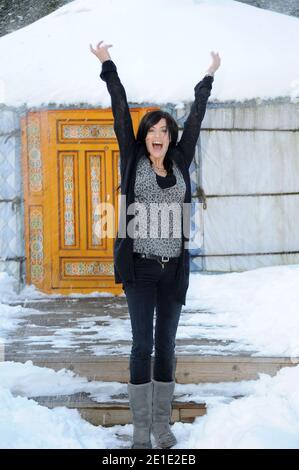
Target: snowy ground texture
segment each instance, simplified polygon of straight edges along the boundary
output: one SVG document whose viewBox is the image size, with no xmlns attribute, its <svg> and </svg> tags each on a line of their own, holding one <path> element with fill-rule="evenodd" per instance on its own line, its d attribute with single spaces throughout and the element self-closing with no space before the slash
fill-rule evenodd
<svg viewBox="0 0 299 470">
<path fill-rule="evenodd" d="M 230 395 L 234 390 L 249 395 L 234 401 L 224 399 L 209 403 L 207 416 L 196 418 L 193 424 L 177 423 L 172 426 L 179 443 L 173 448 L 191 449 L 200 448 L 299 448 L 299 366 L 291 368 L 283 368 L 274 378 L 261 374 L 259 380 L 234 384 L 202 385 L 177 385 L 177 389 L 189 388 L 190 394 L 210 395 L 219 393 L 222 386 L 222 393 Z M 24 364 L 12 363 L 0 363 L 0 448 L 88 448 L 109 449 L 127 447 L 121 436 L 132 435 L 132 425 L 105 427 L 92 425 L 81 419 L 77 411 L 62 407 L 50 410 L 37 404 L 34 400 L 30 400 L 27 396 L 41 394 L 46 388 L 40 383 L 45 381 L 53 393 L 67 393 L 80 390 L 105 393 L 104 387 L 113 387 L 113 384 L 104 384 L 88 383 L 84 379 L 75 377 L 68 371 L 54 372 L 48 369 L 36 367 L 29 363 Z M 115 391 L 118 384 L 114 384 Z"/>
<path fill-rule="evenodd" d="M 196 419 L 193 424 L 175 423 L 173 428 L 178 440 L 177 448 L 299 448 L 299 365 L 291 368 L 283 368 L 274 378 L 261 373 L 259 380 L 235 383 L 201 384 L 177 384 L 175 393 L 181 396 L 181 400 L 187 399 L 207 403 L 208 409 L 207 415 Z M 106 401 L 113 394 L 126 393 L 126 384 L 101 382 L 90 382 L 65 370 L 55 372 L 50 369 L 37 367 L 30 362 L 25 363 L 1 362 L 0 370 L 0 448 L 120 448 L 129 446 L 120 436 L 132 435 L 132 425 L 114 426 L 110 428 L 96 427 L 82 420 L 77 411 L 62 407 L 50 410 L 37 404 L 30 397 L 41 395 L 58 395 L 87 392 L 98 401 Z M 221 331 L 234 340 L 254 345 L 264 355 L 299 356 L 299 318 L 299 264 L 258 269 L 241 273 L 231 273 L 219 275 L 191 274 L 186 309 L 194 311 L 194 318 L 200 314 L 195 311 L 207 309 L 214 312 L 215 323 L 222 325 Z M 27 288 L 18 295 L 14 292 L 14 280 L 4 273 L 0 273 L 0 335 L 4 343 L 7 333 L 16 327 L 23 316 L 25 309 L 4 304 L 10 300 L 43 297 L 32 288 Z M 231 398 L 235 395 L 243 395 L 238 401 Z M 192 323 L 190 316 L 190 330 Z"/>
<path fill-rule="evenodd" d="M 39 106 L 54 103 L 67 105 L 85 103 L 96 106 L 110 107 L 110 98 L 100 77 L 100 62 L 90 53 L 89 44 L 95 45 L 101 40 L 113 45 L 110 51 L 126 89 L 129 103 L 154 103 L 160 105 L 170 102 L 180 105 L 183 101 L 193 101 L 194 87 L 201 79 L 211 62 L 210 51 L 218 51 L 223 62 L 215 77 L 211 101 L 242 101 L 248 99 L 269 99 L 286 96 L 295 102 L 299 99 L 299 61 L 295 60 L 299 38 L 299 19 L 278 13 L 250 6 L 240 2 L 229 0 L 76 0 L 62 7 L 51 14 L 28 26 L 0 38 L 0 62 L 7 65 L 0 71 L 0 101 L 8 105 L 19 106 L 25 103 L 29 106 Z M 154 31 L 162 31 L 162 34 L 150 34 L 150 41 L 147 25 Z"/>
<path fill-rule="evenodd" d="M 275 356 L 299 357 L 299 265 L 280 266 L 261 268 L 240 273 L 233 273 L 214 275 L 195 273 L 190 274 L 190 284 L 187 296 L 187 303 L 183 310 L 181 322 L 178 329 L 177 337 L 181 339 L 190 339 L 205 334 L 204 325 L 207 325 L 206 335 L 211 339 L 220 340 L 231 340 L 238 343 L 240 350 L 257 351 L 256 355 Z M 5 338 L 8 332 L 15 328 L 22 321 L 22 317 L 36 311 L 16 306 L 3 305 L 1 306 L 0 323 L 0 337 Z M 2 302 L 19 299 L 47 298 L 32 287 L 27 287 L 18 295 L 14 294 L 13 281 L 6 273 L 0 273 L 0 298 Z M 129 320 L 109 319 L 109 324 L 105 329 L 105 339 L 113 341 L 117 339 L 131 340 Z M 94 292 L 94 296 L 107 296 L 110 294 Z M 64 338 L 67 342 L 70 331 L 66 331 Z M 199 311 L 206 310 L 214 314 L 208 315 Z M 101 331 L 94 329 L 101 339 Z M 94 326 L 89 321 L 90 329 Z M 58 339 L 63 340 L 62 334 Z M 79 296 L 73 293 L 72 297 Z M 202 325 L 199 331 L 198 324 Z M 212 331 L 211 326 L 215 327 Z"/>
</svg>

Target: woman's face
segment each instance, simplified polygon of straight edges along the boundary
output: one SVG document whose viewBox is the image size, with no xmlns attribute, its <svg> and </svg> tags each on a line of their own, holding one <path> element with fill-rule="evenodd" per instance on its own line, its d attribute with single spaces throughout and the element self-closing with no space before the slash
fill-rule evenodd
<svg viewBox="0 0 299 470">
<path fill-rule="evenodd" d="M 170 140 L 165 118 L 161 118 L 161 120 L 150 128 L 147 133 L 145 141 L 147 149 L 150 154 L 151 155 L 156 158 L 164 158 L 167 152 L 169 146 Z"/>
</svg>

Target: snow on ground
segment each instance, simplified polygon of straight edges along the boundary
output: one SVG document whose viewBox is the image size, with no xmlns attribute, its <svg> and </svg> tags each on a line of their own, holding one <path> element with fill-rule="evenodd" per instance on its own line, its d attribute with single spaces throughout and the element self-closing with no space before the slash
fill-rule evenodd
<svg viewBox="0 0 299 470">
<path fill-rule="evenodd" d="M 0 448 L 4 449 L 19 448 L 31 449 L 60 448 L 70 449 L 77 448 L 111 448 L 116 441 L 115 436 L 116 427 L 112 428 L 95 427 L 84 421 L 76 410 L 69 410 L 63 407 L 52 410 L 40 406 L 35 402 L 22 397 L 14 397 L 9 390 L 0 386 Z"/>
<path fill-rule="evenodd" d="M 299 366 L 281 369 L 274 378 L 261 373 L 259 380 L 229 384 L 201 384 L 176 385 L 176 393 L 189 393 L 189 397 L 209 397 L 207 416 L 196 418 L 193 424 L 175 423 L 172 428 L 179 442 L 174 448 L 190 449 L 201 448 L 299 448 L 299 388 L 293 385 L 299 382 Z M 48 390 L 41 383 L 46 381 L 53 394 L 69 394 L 76 391 L 94 391 L 110 384 L 88 382 L 65 370 L 54 372 L 48 369 L 34 366 L 30 361 L 25 364 L 11 363 L 0 363 L 0 448 L 121 448 L 130 446 L 121 436 L 132 436 L 132 425 L 105 427 L 92 425 L 82 420 L 77 411 L 61 407 L 51 410 L 41 406 L 25 396 L 35 396 Z M 245 397 L 233 401 L 231 395 L 241 392 Z M 107 397 L 101 390 L 99 401 Z M 113 393 L 117 391 L 117 384 L 114 385 Z M 120 390 L 125 384 L 118 384 Z M 223 398 L 218 400 L 222 392 Z"/>
<path fill-rule="evenodd" d="M 81 377 L 66 369 L 62 369 L 57 372 L 49 368 L 32 365 L 32 361 L 27 361 L 26 364 L 8 361 L 0 363 L 0 382 L 2 387 L 9 389 L 12 394 L 24 397 L 71 395 L 77 393 L 88 393 L 96 402 L 104 402 L 113 401 L 113 397 L 118 396 L 117 402 L 127 401 L 122 396 L 127 393 L 127 385 L 122 383 L 114 382 L 88 381 L 85 377 Z M 256 381 L 252 380 L 250 381 L 230 382 L 207 384 L 176 384 L 175 399 L 179 401 L 193 401 L 197 403 L 206 403 L 211 406 L 216 403 L 225 402 L 230 402 L 234 396 L 247 395 L 255 390 Z"/>
<path fill-rule="evenodd" d="M 0 341 L 4 339 L 11 330 L 15 329 L 18 325 L 24 321 L 23 317 L 36 313 L 41 314 L 41 312 L 33 309 L 24 308 L 19 305 L 13 306 L 5 303 L 20 301 L 29 301 L 36 300 L 40 301 L 44 300 L 47 302 L 50 296 L 52 298 L 59 298 L 64 296 L 61 294 L 55 294 L 49 295 L 38 290 L 34 285 L 27 285 L 17 294 L 16 280 L 5 272 L 0 272 Z M 99 292 L 95 292 L 87 295 L 76 293 L 70 294 L 68 298 L 95 297 L 111 297 L 111 293 Z"/>
<path fill-rule="evenodd" d="M 219 275 L 191 274 L 186 307 L 182 315 L 181 337 L 220 337 L 234 340 L 240 345 L 254 345 L 259 351 L 259 355 L 298 356 L 299 318 L 298 305 L 299 265 L 291 265 L 262 268 L 240 273 L 230 273 Z M 206 402 L 209 411 L 205 417 L 197 418 L 193 424 L 174 423 L 173 429 L 178 439 L 178 448 L 299 448 L 299 366 L 281 369 L 274 378 L 261 373 L 259 380 L 235 383 L 203 384 L 176 384 L 176 400 Z M 90 382 L 64 369 L 58 372 L 34 366 L 31 362 L 24 364 L 1 362 L 0 370 L 0 447 L 47 448 L 117 448 L 128 447 L 128 443 L 120 437 L 132 436 L 132 425 L 116 426 L 109 428 L 95 427 L 82 420 L 76 411 L 63 408 L 50 410 L 27 398 L 39 395 L 69 394 L 80 392 L 87 392 L 97 401 L 110 401 L 113 395 L 125 394 L 127 385 L 118 383 Z M 0 274 L 0 337 L 17 327 L 23 316 L 35 311 L 18 306 L 12 307 L 4 303 L 19 298 L 14 289 L 14 280 L 4 273 Z M 110 328 L 110 339 L 126 331 L 116 321 L 114 330 Z M 235 401 L 232 396 L 244 396 Z M 201 327 L 196 330 L 195 325 L 200 323 Z M 115 320 L 110 319 L 111 328 Z M 213 332 L 211 325 L 217 326 Z M 83 323 L 88 321 L 82 317 Z"/>
<path fill-rule="evenodd" d="M 299 38 L 299 19 L 230 0 L 132 0 L 76 0 L 32 24 L 0 38 L 0 62 L 7 65 L 0 71 L 0 101 L 8 105 L 19 106 L 26 102 L 30 107 L 49 103 L 74 104 L 86 103 L 97 106 L 109 107 L 111 102 L 104 83 L 99 77 L 101 64 L 90 52 L 89 43 L 94 45 L 102 39 L 114 46 L 109 50 L 117 66 L 131 103 L 181 103 L 193 99 L 194 87 L 211 63 L 210 51 L 218 51 L 222 59 L 221 68 L 217 71 L 210 100 L 228 101 L 285 96 L 297 102 L 299 95 L 299 62 L 295 60 Z M 151 34 L 158 30 L 162 34 Z"/>
<path fill-rule="evenodd" d="M 231 339 L 236 341 L 240 344 L 249 344 L 258 351 L 257 355 L 299 357 L 299 265 L 287 265 L 283 266 L 268 267 L 251 270 L 240 273 L 230 273 L 216 276 L 197 273 L 192 275 L 190 279 L 190 286 L 188 292 L 187 305 L 189 309 L 205 308 L 215 313 L 214 322 L 219 328 L 216 333 L 217 339 Z M 210 326 L 213 319 L 204 314 L 197 313 L 190 318 L 190 325 L 199 321 L 199 314 L 201 322 L 208 321 Z"/>
<path fill-rule="evenodd" d="M 187 296 L 187 303 L 182 312 L 177 334 L 177 339 L 207 338 L 217 340 L 234 341 L 226 346 L 227 353 L 239 350 L 256 351 L 255 355 L 299 357 L 299 265 L 287 265 L 255 269 L 239 273 L 230 273 L 215 275 L 196 273 L 190 274 L 190 284 Z M 130 321 L 127 317 L 114 318 L 108 315 L 104 317 L 105 327 L 96 323 L 97 318 L 82 317 L 76 325 L 70 324 L 68 328 L 62 329 L 43 339 L 56 347 L 68 345 L 75 347 L 83 337 L 83 329 L 87 340 L 92 338 L 91 350 L 96 354 L 103 354 L 103 341 L 107 344 L 120 340 L 131 341 Z M 23 316 L 39 312 L 32 309 L 25 309 L 19 306 L 10 306 L 0 303 L 0 338 L 6 336 L 8 331 L 17 326 Z M 22 292 L 16 295 L 12 287 L 14 280 L 4 273 L 0 273 L 0 302 L 27 298 L 29 301 L 31 296 Z M 186 350 L 194 351 L 191 344 Z M 129 353 L 126 349 L 118 353 Z M 43 341 L 42 336 L 34 338 Z M 101 343 L 97 347 L 95 339 Z M 36 298 L 34 289 L 32 298 Z M 82 332 L 80 337 L 75 333 Z"/>
<path fill-rule="evenodd" d="M 19 305 L 14 306 L 6 305 L 6 302 L 17 297 L 16 290 L 16 282 L 14 278 L 10 276 L 5 272 L 0 272 L 0 345 L 9 332 L 17 328 L 19 324 L 23 322 L 25 316 L 33 312 L 33 310 L 24 308 Z"/>
<path fill-rule="evenodd" d="M 239 399 L 227 404 L 221 404 L 214 407 L 202 418 L 196 419 L 185 439 L 180 432 L 184 426 L 180 423 L 174 428 L 180 438 L 180 443 L 183 448 L 228 448 L 232 449 L 247 448 L 269 448 L 273 449 L 282 448 L 299 448 L 299 387 L 295 385 L 299 383 L 299 366 L 292 368 L 282 368 L 274 378 L 262 374 L 257 384 L 254 392 L 250 396 Z"/>
</svg>

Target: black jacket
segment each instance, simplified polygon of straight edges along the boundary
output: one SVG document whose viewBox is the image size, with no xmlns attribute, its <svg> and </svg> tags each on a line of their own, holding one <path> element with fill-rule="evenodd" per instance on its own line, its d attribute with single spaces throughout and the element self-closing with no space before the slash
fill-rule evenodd
<svg viewBox="0 0 299 470">
<path fill-rule="evenodd" d="M 133 238 L 126 236 L 126 229 L 128 224 L 135 215 L 126 213 L 129 205 L 134 203 L 134 189 L 137 163 L 140 157 L 146 153 L 146 145 L 136 141 L 126 96 L 125 90 L 119 78 L 115 64 L 111 59 L 102 63 L 101 79 L 105 81 L 111 98 L 112 108 L 114 119 L 114 128 L 118 142 L 120 154 L 121 196 L 120 214 L 118 232 L 114 245 L 114 270 L 116 283 L 133 282 L 135 278 L 133 258 Z M 202 121 L 205 114 L 207 102 L 211 92 L 213 76 L 205 76 L 195 87 L 195 98 L 188 117 L 185 122 L 182 136 L 176 147 L 168 149 L 169 157 L 177 164 L 183 175 L 186 185 L 185 204 L 191 202 L 191 186 L 189 168 L 194 156 L 196 145 L 199 135 Z M 186 304 L 186 294 L 189 283 L 189 258 L 188 243 L 189 237 L 184 234 L 183 239 L 183 247 L 177 270 L 177 286 L 176 299 L 183 304 Z M 190 212 L 187 216 L 186 227 L 190 228 Z M 190 209 L 190 204 L 184 205 Z M 184 219 L 186 215 L 184 210 Z"/>
</svg>

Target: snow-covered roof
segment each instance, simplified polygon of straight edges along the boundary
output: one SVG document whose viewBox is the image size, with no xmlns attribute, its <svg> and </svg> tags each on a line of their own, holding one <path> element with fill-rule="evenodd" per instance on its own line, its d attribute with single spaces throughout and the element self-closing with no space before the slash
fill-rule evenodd
<svg viewBox="0 0 299 470">
<path fill-rule="evenodd" d="M 69 105 L 83 103 L 99 106 L 110 106 L 110 99 L 105 84 L 99 77 L 101 64 L 89 49 L 89 43 L 95 44 L 101 40 L 114 44 L 110 51 L 126 90 L 129 103 L 176 103 L 193 100 L 194 85 L 201 79 L 211 62 L 210 51 L 218 51 L 223 62 L 216 75 L 210 100 L 229 101 L 234 100 L 241 101 L 254 98 L 270 99 L 280 96 L 295 98 L 299 96 L 299 62 L 297 58 L 297 46 L 299 42 L 299 19 L 229 0 L 75 0 L 36 22 L 26 27 L 0 38 L 0 62 L 3 68 L 0 73 L 0 102 L 14 106 L 38 106 L 53 103 Z"/>
</svg>

